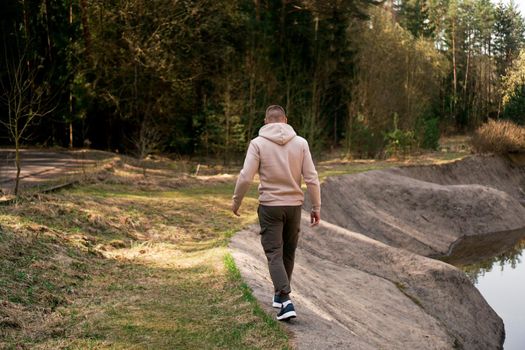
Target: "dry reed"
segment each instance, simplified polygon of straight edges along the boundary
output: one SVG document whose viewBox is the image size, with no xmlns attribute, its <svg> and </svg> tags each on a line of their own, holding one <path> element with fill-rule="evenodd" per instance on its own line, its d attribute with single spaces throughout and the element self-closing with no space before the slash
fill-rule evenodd
<svg viewBox="0 0 525 350">
<path fill-rule="evenodd" d="M 472 145 L 474 150 L 478 153 L 488 153 L 503 154 L 525 150 L 525 128 L 507 120 L 490 120 L 478 128 L 472 138 Z"/>
</svg>

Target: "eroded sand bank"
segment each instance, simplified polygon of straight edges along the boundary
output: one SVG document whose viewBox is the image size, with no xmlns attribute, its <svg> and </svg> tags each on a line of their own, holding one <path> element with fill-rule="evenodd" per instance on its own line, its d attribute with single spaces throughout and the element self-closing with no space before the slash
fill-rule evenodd
<svg viewBox="0 0 525 350">
<path fill-rule="evenodd" d="M 298 316 L 289 326 L 294 335 L 294 343 L 301 349 L 500 349 L 504 338 L 504 324 L 464 274 L 453 266 L 427 257 L 446 253 L 452 244 L 462 236 L 503 231 L 525 226 L 525 208 L 519 203 L 524 200 L 525 171 L 504 159 L 495 157 L 473 157 L 456 163 L 438 166 L 401 168 L 328 178 L 322 185 L 324 222 L 317 228 L 309 229 L 307 213 L 303 217 L 301 237 L 292 285 Z M 259 242 L 258 226 L 236 233 L 231 242 L 232 253 L 244 277 L 263 307 L 273 314 L 270 304 L 272 289 L 263 252 Z"/>
</svg>

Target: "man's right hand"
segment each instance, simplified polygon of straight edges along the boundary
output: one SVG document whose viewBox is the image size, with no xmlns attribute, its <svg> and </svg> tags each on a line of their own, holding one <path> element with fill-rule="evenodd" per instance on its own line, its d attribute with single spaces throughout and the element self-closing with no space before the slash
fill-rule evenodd
<svg viewBox="0 0 525 350">
<path fill-rule="evenodd" d="M 238 212 L 239 208 L 236 206 L 235 202 L 232 202 L 231 209 L 234 214 L 235 215 L 239 217 L 241 215 Z"/>
<path fill-rule="evenodd" d="M 311 222 L 310 227 L 312 227 L 318 225 L 321 219 L 320 218 L 320 212 L 318 211 L 311 211 Z"/>
</svg>

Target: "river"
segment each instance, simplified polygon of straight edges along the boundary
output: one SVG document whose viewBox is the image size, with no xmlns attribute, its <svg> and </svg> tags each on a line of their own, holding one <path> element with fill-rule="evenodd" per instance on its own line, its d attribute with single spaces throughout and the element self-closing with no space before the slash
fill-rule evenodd
<svg viewBox="0 0 525 350">
<path fill-rule="evenodd" d="M 458 242 L 453 249 L 451 255 L 443 260 L 463 269 L 490 305 L 503 320 L 505 327 L 506 335 L 504 350 L 525 350 L 525 229 L 519 230 L 509 231 L 480 236 L 468 237 Z"/>
</svg>

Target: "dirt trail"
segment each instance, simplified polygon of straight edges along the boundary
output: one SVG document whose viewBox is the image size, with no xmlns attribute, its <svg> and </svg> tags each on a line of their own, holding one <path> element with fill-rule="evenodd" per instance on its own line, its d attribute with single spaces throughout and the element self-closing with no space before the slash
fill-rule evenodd
<svg viewBox="0 0 525 350">
<path fill-rule="evenodd" d="M 453 164 L 399 168 L 328 178 L 322 185 L 324 223 L 316 229 L 310 229 L 305 214 L 293 283 L 293 296 L 300 316 L 290 324 L 298 349 L 321 349 L 344 348 L 359 349 L 501 349 L 504 337 L 503 323 L 464 274 L 451 265 L 426 257 L 446 253 L 451 245 L 462 236 L 509 230 L 525 226 L 525 208 L 519 203 L 524 200 L 525 170 L 497 157 L 473 157 Z M 262 249 L 259 244 L 258 227 L 254 226 L 233 236 L 231 249 L 242 274 L 262 304 L 273 314 L 269 304 L 272 290 Z"/>
<path fill-rule="evenodd" d="M 44 184 L 70 175 L 86 169 L 94 167 L 98 163 L 104 160 L 113 157 L 112 153 L 93 150 L 61 151 L 30 149 L 20 150 L 21 154 L 22 169 L 20 187 L 29 187 Z M 0 193 L 11 193 L 14 186 L 14 180 L 16 176 L 16 169 L 14 161 L 15 157 L 15 150 L 7 149 L 0 149 Z"/>
</svg>

